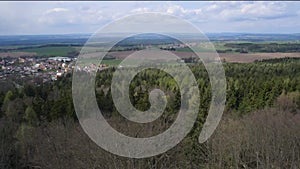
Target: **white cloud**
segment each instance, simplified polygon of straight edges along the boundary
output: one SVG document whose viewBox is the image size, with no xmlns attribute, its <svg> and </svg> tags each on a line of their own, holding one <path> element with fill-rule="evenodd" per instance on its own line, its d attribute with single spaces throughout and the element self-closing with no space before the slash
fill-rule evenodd
<svg viewBox="0 0 300 169">
<path fill-rule="evenodd" d="M 265 24 L 273 25 L 272 29 L 279 32 L 284 30 L 297 32 L 298 28 L 295 27 L 295 23 L 300 19 L 300 2 L 237 2 L 233 2 L 100 2 L 9 2 L 0 2 L 0 34 L 13 34 L 17 32 L 21 34 L 40 33 L 58 33 L 81 32 L 88 32 L 93 31 L 107 23 L 114 20 L 127 15 L 132 14 L 148 12 L 160 12 L 176 16 L 185 19 L 198 26 L 205 31 L 209 32 L 214 31 L 218 32 L 231 31 L 238 31 L 242 32 L 253 31 L 266 31 L 269 26 Z"/>
<path fill-rule="evenodd" d="M 199 8 L 193 9 L 188 9 L 183 7 L 179 5 L 175 5 L 169 4 L 170 5 L 155 6 L 151 8 L 143 7 L 136 8 L 132 10 L 131 9 L 131 13 L 135 13 L 154 12 L 165 13 L 171 15 L 172 15 L 186 19 L 191 21 L 196 20 L 203 20 L 204 18 L 203 9 Z"/>
<path fill-rule="evenodd" d="M 60 12 L 66 12 L 70 10 L 66 8 L 53 8 L 46 11 L 46 13 Z"/>
<path fill-rule="evenodd" d="M 207 11 L 215 11 L 221 8 L 220 7 L 220 6 L 216 4 L 213 4 L 204 9 Z"/>
<path fill-rule="evenodd" d="M 150 9 L 145 7 L 142 7 L 138 8 L 131 10 L 132 13 L 139 13 L 150 12 Z"/>
<path fill-rule="evenodd" d="M 47 10 L 44 14 L 39 17 L 38 22 L 45 24 L 54 25 L 59 25 L 68 24 L 72 25 L 77 24 L 87 24 L 87 25 L 91 24 L 95 24 L 101 22 L 104 18 L 103 13 L 100 9 L 93 8 L 86 6 L 79 6 L 81 7 L 70 8 L 72 9 L 64 8 L 54 8 Z"/>
<path fill-rule="evenodd" d="M 220 18 L 224 19 L 225 20 L 239 21 L 244 20 L 255 20 L 270 19 L 274 19 L 287 16 L 289 15 L 285 5 L 281 2 L 252 2 L 250 3 L 242 3 L 237 5 L 230 8 L 226 8 L 226 6 L 220 13 Z"/>
<path fill-rule="evenodd" d="M 178 5 L 172 5 L 168 7 L 167 6 L 166 13 L 174 15 L 181 15 L 187 13 L 187 10 L 186 10 L 182 7 Z"/>
</svg>

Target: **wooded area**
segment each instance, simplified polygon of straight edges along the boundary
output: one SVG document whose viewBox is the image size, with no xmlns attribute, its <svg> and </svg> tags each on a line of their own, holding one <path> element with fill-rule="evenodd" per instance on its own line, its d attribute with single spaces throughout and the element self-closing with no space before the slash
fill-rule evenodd
<svg viewBox="0 0 300 169">
<path fill-rule="evenodd" d="M 71 86 L 72 74 L 68 74 L 54 83 L 46 83 L 39 86 L 26 85 L 22 87 L 0 93 L 0 140 L 1 144 L 0 151 L 0 168 L 129 168 L 278 168 L 300 168 L 300 162 L 300 59 L 284 58 L 246 64 L 230 63 L 224 63 L 227 82 L 227 96 L 226 109 L 221 123 L 212 137 L 204 144 L 199 144 L 197 139 L 206 118 L 211 96 L 209 79 L 205 67 L 201 64 L 189 65 L 199 85 L 201 103 L 197 121 L 188 136 L 176 147 L 161 155 L 145 159 L 131 159 L 119 157 L 103 150 L 90 140 L 81 128 L 77 120 L 72 100 L 72 90 Z M 151 136 L 160 133 L 170 126 L 175 119 L 180 105 L 180 95 L 177 84 L 172 77 L 161 71 L 152 69 L 141 72 L 135 77 L 130 86 L 130 101 L 136 108 L 143 111 L 148 109 L 150 105 L 148 98 L 149 90 L 159 87 L 167 96 L 168 102 L 164 115 L 152 123 L 143 125 L 131 123 L 120 116 L 113 105 L 110 86 L 114 68 L 109 68 L 97 74 L 96 83 L 96 92 L 98 104 L 109 123 L 120 132 L 135 137 Z"/>
</svg>

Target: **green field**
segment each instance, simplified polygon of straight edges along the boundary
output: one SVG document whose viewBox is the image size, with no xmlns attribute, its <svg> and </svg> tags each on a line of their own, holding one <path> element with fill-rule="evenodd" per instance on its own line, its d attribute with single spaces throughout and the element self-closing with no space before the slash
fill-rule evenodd
<svg viewBox="0 0 300 169">
<path fill-rule="evenodd" d="M 48 47 L 42 47 L 27 49 L 23 49 L 19 51 L 26 52 L 34 52 L 38 54 L 36 55 L 43 56 L 65 56 L 69 53 L 79 51 L 75 49 L 77 48 L 72 47 L 58 46 L 50 46 Z"/>
</svg>

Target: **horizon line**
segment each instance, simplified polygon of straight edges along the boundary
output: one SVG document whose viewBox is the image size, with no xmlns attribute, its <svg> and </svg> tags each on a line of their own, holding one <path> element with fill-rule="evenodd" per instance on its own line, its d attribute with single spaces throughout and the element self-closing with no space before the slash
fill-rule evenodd
<svg viewBox="0 0 300 169">
<path fill-rule="evenodd" d="M 202 32 L 205 34 L 241 34 L 264 35 L 300 35 L 300 31 L 299 33 L 266 33 L 262 32 L 258 33 L 248 32 Z M 40 34 L 0 34 L 0 36 L 37 36 L 54 35 L 60 36 L 67 35 L 92 35 L 95 33 L 42 33 Z M 125 32 L 111 32 L 113 33 L 108 33 L 111 34 L 121 34 Z M 137 32 L 127 32 L 125 33 L 140 34 Z M 171 32 L 170 32 L 168 33 L 175 34 Z M 177 34 L 181 34 L 179 33 L 174 33 Z M 183 34 L 187 34 L 189 33 L 185 33 Z M 155 34 L 154 32 L 153 34 Z"/>
</svg>

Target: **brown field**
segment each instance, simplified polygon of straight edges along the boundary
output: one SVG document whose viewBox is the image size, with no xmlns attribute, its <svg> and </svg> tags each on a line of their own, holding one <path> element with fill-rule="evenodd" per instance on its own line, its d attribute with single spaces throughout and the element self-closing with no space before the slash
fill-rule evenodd
<svg viewBox="0 0 300 169">
<path fill-rule="evenodd" d="M 23 56 L 21 57 L 25 56 L 23 57 L 30 56 L 28 57 L 34 56 L 37 54 L 33 52 L 1 52 L 0 54 L 0 58 L 10 57 L 17 58 Z"/>
</svg>

